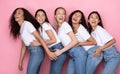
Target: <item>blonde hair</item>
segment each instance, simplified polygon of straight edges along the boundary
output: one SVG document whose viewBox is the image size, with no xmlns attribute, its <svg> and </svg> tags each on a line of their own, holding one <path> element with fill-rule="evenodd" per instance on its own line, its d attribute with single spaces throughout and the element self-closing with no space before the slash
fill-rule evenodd
<svg viewBox="0 0 120 74">
<path fill-rule="evenodd" d="M 58 23 L 55 17 L 56 13 L 58 9 L 63 9 L 65 12 L 66 15 L 66 11 L 65 8 L 61 7 L 57 7 L 54 12 L 54 21 L 55 19 L 54 24 L 58 27 L 59 27 Z"/>
</svg>

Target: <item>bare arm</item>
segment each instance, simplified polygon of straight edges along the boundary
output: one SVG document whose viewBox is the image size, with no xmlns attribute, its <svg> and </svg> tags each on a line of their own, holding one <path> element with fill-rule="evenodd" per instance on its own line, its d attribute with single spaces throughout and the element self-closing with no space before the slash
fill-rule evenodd
<svg viewBox="0 0 120 74">
<path fill-rule="evenodd" d="M 46 44 L 48 45 L 52 44 L 56 42 L 56 39 L 52 31 L 51 30 L 47 30 L 46 32 L 50 39 L 45 41 Z M 36 46 L 41 45 L 39 41 L 35 41 L 35 39 L 32 43 L 31 41 L 31 45 Z"/>
<path fill-rule="evenodd" d="M 32 34 L 38 39 L 45 50 L 51 60 L 56 60 L 57 58 L 57 57 L 54 52 L 51 52 L 48 48 L 45 42 L 38 32 L 39 31 L 34 31 Z"/>
<path fill-rule="evenodd" d="M 57 56 L 58 56 L 71 48 L 75 46 L 78 42 L 73 32 L 72 31 L 67 34 L 70 36 L 71 39 L 71 42 L 66 46 L 62 49 L 60 50 L 58 50 L 55 52 Z"/>
<path fill-rule="evenodd" d="M 99 56 L 101 52 L 102 51 L 107 48 L 114 44 L 116 41 L 114 38 L 108 42 L 104 45 L 96 49 L 96 52 L 95 50 L 94 56 Z"/>
<path fill-rule="evenodd" d="M 19 64 L 19 70 L 22 71 L 24 69 L 22 67 L 23 63 L 24 55 L 25 57 L 26 47 L 25 45 L 22 41 L 22 46 L 20 55 Z"/>
<path fill-rule="evenodd" d="M 109 47 L 115 43 L 116 41 L 114 38 L 112 39 L 104 45 L 99 48 L 102 50 L 103 50 Z"/>
<path fill-rule="evenodd" d="M 46 44 L 48 45 L 52 44 L 56 42 L 56 39 L 52 31 L 53 30 L 47 30 L 46 32 L 50 39 L 50 40 L 45 41 Z"/>
<path fill-rule="evenodd" d="M 89 40 L 88 38 L 86 42 L 78 42 L 78 45 L 84 46 L 91 45 L 96 45 L 96 43 L 95 39 L 91 36 L 90 35 Z"/>
</svg>

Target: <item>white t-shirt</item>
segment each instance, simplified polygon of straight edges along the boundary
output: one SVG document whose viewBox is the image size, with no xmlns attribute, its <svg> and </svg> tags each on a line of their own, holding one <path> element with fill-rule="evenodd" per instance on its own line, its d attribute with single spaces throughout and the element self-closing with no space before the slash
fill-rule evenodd
<svg viewBox="0 0 120 74">
<path fill-rule="evenodd" d="M 33 23 L 27 22 L 29 21 L 24 21 L 20 29 L 20 31 L 21 37 L 23 41 L 26 46 L 29 46 L 32 41 L 37 39 L 35 37 L 32 33 L 33 32 L 36 30 L 32 24 Z"/>
<path fill-rule="evenodd" d="M 86 42 L 88 38 L 89 39 L 90 38 L 90 34 L 88 32 L 83 26 L 81 23 L 78 29 L 76 34 L 75 35 L 79 42 Z M 84 47 L 86 51 L 90 48 L 96 45 L 90 45 L 88 46 L 82 46 Z"/>
<path fill-rule="evenodd" d="M 97 26 L 96 28 L 91 34 L 95 39 L 97 43 L 98 46 L 102 46 L 114 38 L 104 29 L 100 26 Z"/>
<path fill-rule="evenodd" d="M 60 39 L 58 38 L 57 34 L 53 28 L 49 23 L 46 22 L 41 25 L 43 26 L 39 28 L 40 35 L 41 35 L 46 42 L 46 40 L 50 40 L 50 39 L 46 32 L 47 30 L 51 30 L 53 33 L 56 39 L 56 42 L 50 45 L 48 45 L 48 47 L 52 47 L 54 45 L 58 43 L 60 43 Z"/>
<path fill-rule="evenodd" d="M 68 23 L 66 22 L 65 22 L 59 27 L 58 32 L 58 36 L 63 45 L 63 46 L 67 46 L 71 41 L 71 39 L 69 35 L 67 34 L 72 31 L 72 29 Z"/>
</svg>

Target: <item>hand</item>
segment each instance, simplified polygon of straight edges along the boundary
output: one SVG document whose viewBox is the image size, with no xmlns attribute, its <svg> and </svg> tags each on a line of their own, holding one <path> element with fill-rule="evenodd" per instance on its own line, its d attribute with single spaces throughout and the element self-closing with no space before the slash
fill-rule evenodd
<svg viewBox="0 0 120 74">
<path fill-rule="evenodd" d="M 102 50 L 99 48 L 98 47 L 95 51 L 94 56 L 97 57 L 99 56 Z"/>
<path fill-rule="evenodd" d="M 49 52 L 48 55 L 50 60 L 56 60 L 57 58 L 56 54 L 53 52 Z"/>
<path fill-rule="evenodd" d="M 20 63 L 19 62 L 18 68 L 21 72 L 23 69 L 22 65 L 24 64 Z"/>
<path fill-rule="evenodd" d="M 39 41 L 33 40 L 34 41 L 29 44 L 33 46 L 37 46 L 41 45 Z"/>
<path fill-rule="evenodd" d="M 55 54 L 58 56 L 62 54 L 62 51 L 58 49 L 56 49 Z"/>
</svg>

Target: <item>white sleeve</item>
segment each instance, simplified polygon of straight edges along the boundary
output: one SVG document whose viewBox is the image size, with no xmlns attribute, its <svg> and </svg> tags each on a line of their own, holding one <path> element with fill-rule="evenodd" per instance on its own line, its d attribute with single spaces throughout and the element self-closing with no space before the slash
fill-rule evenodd
<svg viewBox="0 0 120 74">
<path fill-rule="evenodd" d="M 63 24 L 64 26 L 64 32 L 67 33 L 71 32 L 72 30 L 71 26 L 67 23 Z"/>
<path fill-rule="evenodd" d="M 45 23 L 43 26 L 44 30 L 47 31 L 45 30 L 50 30 L 51 28 L 49 23 Z"/>
<path fill-rule="evenodd" d="M 30 33 L 34 32 L 36 30 L 34 26 L 29 22 L 27 24 L 28 30 Z"/>
<path fill-rule="evenodd" d="M 83 29 L 82 27 L 80 31 L 80 28 L 78 31 L 80 35 L 85 41 L 90 38 L 90 35 L 87 30 L 83 27 Z"/>
<path fill-rule="evenodd" d="M 106 30 L 101 27 L 99 27 L 99 29 L 97 31 L 101 41 L 102 41 L 103 44 L 105 44 L 114 38 L 106 31 Z"/>
</svg>

